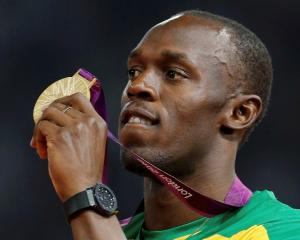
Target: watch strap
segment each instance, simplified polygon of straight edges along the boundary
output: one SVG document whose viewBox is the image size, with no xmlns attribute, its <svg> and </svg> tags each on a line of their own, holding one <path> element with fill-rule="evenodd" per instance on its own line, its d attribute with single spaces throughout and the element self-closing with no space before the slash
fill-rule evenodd
<svg viewBox="0 0 300 240">
<path fill-rule="evenodd" d="M 84 191 L 78 193 L 73 196 L 64 202 L 63 207 L 64 205 L 64 211 L 67 218 L 69 220 L 72 215 L 82 210 L 90 208 L 94 208 L 96 205 L 94 197 L 93 189 L 91 188 L 89 188 Z"/>
</svg>

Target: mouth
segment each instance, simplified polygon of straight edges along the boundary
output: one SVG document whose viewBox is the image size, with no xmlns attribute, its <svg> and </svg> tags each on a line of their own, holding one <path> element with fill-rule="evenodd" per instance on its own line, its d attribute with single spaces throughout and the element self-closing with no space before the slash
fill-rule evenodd
<svg viewBox="0 0 300 240">
<path fill-rule="evenodd" d="M 121 122 L 122 126 L 137 126 L 148 127 L 152 127 L 158 124 L 159 122 L 159 120 L 157 116 L 153 113 L 143 108 L 131 108 L 124 110 L 121 115 Z"/>
</svg>

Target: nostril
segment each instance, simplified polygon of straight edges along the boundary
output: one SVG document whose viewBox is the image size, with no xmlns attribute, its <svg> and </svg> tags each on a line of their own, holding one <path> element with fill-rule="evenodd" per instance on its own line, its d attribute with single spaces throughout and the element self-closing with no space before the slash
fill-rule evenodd
<svg viewBox="0 0 300 240">
<path fill-rule="evenodd" d="M 148 101 L 155 101 L 157 98 L 158 93 L 157 92 L 155 88 L 151 85 L 151 86 L 145 83 L 145 81 L 139 80 L 141 81 L 135 81 L 130 83 L 132 84 L 128 86 L 127 91 L 127 97 L 130 98 L 137 98 L 142 99 Z"/>
<path fill-rule="evenodd" d="M 135 95 L 129 92 L 127 92 L 127 97 L 130 98 L 134 96 Z"/>
<path fill-rule="evenodd" d="M 149 92 L 143 91 L 145 92 L 141 92 L 137 95 L 141 98 L 144 99 L 150 99 L 151 98 L 151 94 Z"/>
<path fill-rule="evenodd" d="M 146 91 L 141 91 L 133 93 L 133 92 L 128 91 L 127 93 L 127 97 L 129 98 L 133 98 L 134 97 L 146 100 L 150 100 L 152 97 L 150 93 Z"/>
<path fill-rule="evenodd" d="M 127 90 L 127 97 L 130 98 L 138 98 L 150 101 L 153 101 L 151 100 L 155 97 L 152 95 L 155 95 L 154 90 L 148 86 L 146 86 L 143 84 L 132 84 Z"/>
</svg>

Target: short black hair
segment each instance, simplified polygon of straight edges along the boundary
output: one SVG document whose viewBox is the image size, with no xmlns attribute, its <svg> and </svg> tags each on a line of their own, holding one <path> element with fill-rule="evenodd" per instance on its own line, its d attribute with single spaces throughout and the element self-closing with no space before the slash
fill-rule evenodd
<svg viewBox="0 0 300 240">
<path fill-rule="evenodd" d="M 188 10 L 175 14 L 178 15 L 182 15 L 193 16 L 212 21 L 220 26 L 225 28 L 232 34 L 230 39 L 236 49 L 234 56 L 235 61 L 234 66 L 234 77 L 236 80 L 235 86 L 241 88 L 243 94 L 257 94 L 262 100 L 262 112 L 256 121 L 248 130 L 242 141 L 246 140 L 252 131 L 263 118 L 265 115 L 269 104 L 273 78 L 273 71 L 271 58 L 267 49 L 261 40 L 251 31 L 236 21 L 204 11 L 198 10 Z"/>
</svg>

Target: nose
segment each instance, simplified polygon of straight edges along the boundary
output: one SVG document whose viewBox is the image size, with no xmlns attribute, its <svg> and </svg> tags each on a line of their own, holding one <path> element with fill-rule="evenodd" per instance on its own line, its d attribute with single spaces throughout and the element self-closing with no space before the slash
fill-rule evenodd
<svg viewBox="0 0 300 240">
<path fill-rule="evenodd" d="M 136 79 L 130 81 L 127 90 L 127 97 L 130 99 L 136 98 L 148 101 L 154 101 L 158 99 L 158 86 L 157 81 L 154 80 L 154 76 L 152 76 L 149 74 L 145 75 L 143 74 Z"/>
</svg>

